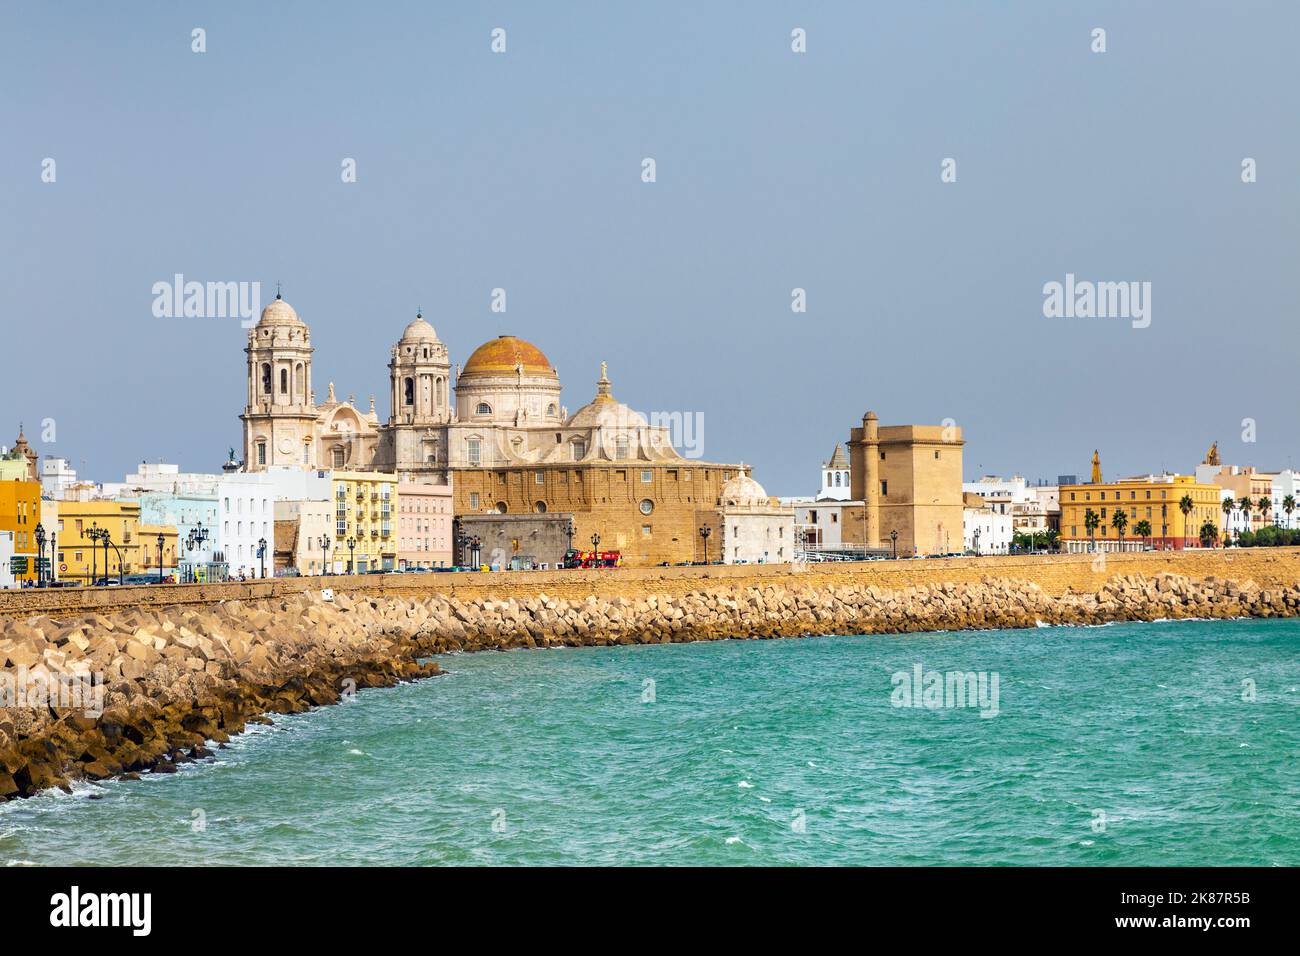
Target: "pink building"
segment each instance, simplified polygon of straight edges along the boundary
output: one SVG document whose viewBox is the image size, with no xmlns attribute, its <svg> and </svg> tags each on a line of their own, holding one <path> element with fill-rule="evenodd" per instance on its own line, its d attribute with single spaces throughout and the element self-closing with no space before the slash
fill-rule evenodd
<svg viewBox="0 0 1300 956">
<path fill-rule="evenodd" d="M 399 482 L 397 487 L 398 533 L 398 568 L 443 567 L 452 565 L 452 535 L 453 509 L 451 485 Z"/>
</svg>

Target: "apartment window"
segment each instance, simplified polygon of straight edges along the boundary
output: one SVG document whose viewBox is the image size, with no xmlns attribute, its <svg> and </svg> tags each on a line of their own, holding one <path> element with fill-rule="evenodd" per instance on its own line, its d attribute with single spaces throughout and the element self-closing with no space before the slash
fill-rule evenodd
<svg viewBox="0 0 1300 956">
<path fill-rule="evenodd" d="M 934 459 L 939 461 L 940 457 L 940 453 L 937 449 L 934 453 Z"/>
<path fill-rule="evenodd" d="M 480 498 L 478 493 L 471 493 L 469 497 L 470 501 L 470 507 L 473 511 L 479 509 L 480 505 Z"/>
<path fill-rule="evenodd" d="M 535 483 L 538 485 L 544 485 L 544 471 L 535 471 Z"/>
<path fill-rule="evenodd" d="M 481 440 L 477 438 L 467 439 L 467 455 L 468 461 L 471 466 L 478 466 L 481 462 Z"/>
<path fill-rule="evenodd" d="M 646 469 L 641 471 L 641 479 L 640 479 L 642 483 L 650 483 L 652 480 L 652 473 L 650 469 Z"/>
</svg>

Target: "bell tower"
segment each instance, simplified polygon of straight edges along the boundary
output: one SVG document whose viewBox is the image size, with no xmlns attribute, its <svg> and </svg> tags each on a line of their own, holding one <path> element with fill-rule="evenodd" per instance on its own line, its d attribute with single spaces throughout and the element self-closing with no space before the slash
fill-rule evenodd
<svg viewBox="0 0 1300 956">
<path fill-rule="evenodd" d="M 447 461 L 445 426 L 452 418 L 450 399 L 450 365 L 446 346 L 438 338 L 434 328 L 417 310 L 417 316 L 405 329 L 399 341 L 393 346 L 389 365 L 391 410 L 384 446 L 392 460 L 384 463 L 400 474 L 411 474 L 414 479 L 444 483 Z"/>
<path fill-rule="evenodd" d="M 313 349 L 310 342 L 310 330 L 278 292 L 275 300 L 264 309 L 258 322 L 249 332 L 245 353 L 247 357 L 247 399 L 243 415 L 245 471 L 258 471 L 273 465 L 293 465 L 306 468 L 315 468 L 314 429 L 317 414 L 312 397 L 311 368 Z"/>
</svg>

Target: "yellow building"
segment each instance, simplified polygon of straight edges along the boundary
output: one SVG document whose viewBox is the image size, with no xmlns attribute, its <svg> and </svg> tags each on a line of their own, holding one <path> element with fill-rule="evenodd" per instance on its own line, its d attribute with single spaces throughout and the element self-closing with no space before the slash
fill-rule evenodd
<svg viewBox="0 0 1300 956">
<path fill-rule="evenodd" d="M 153 544 L 156 549 L 156 542 L 142 542 L 140 534 L 140 505 L 138 501 L 99 500 L 62 501 L 59 509 L 56 570 L 59 577 L 78 581 L 85 584 L 99 578 L 138 573 L 149 568 L 141 563 L 142 545 Z M 93 539 L 91 531 L 108 531 L 107 559 L 104 541 Z M 174 529 L 172 544 L 174 550 Z"/>
<path fill-rule="evenodd" d="M 35 531 L 40 519 L 40 482 L 21 480 L 0 480 L 0 531 L 9 531 L 14 533 L 14 557 L 26 557 L 26 571 L 14 576 L 19 581 L 35 581 L 37 549 Z"/>
<path fill-rule="evenodd" d="M 1214 528 L 1217 543 L 1221 521 L 1220 490 L 1216 485 L 1199 484 L 1193 476 L 1167 474 L 1135 477 L 1114 481 L 1060 486 L 1059 493 L 1061 516 L 1060 539 L 1062 549 L 1069 552 L 1135 550 L 1151 547 L 1160 550 L 1178 550 L 1187 547 L 1201 547 L 1200 532 L 1208 521 Z M 1089 512 L 1096 516 L 1097 526 L 1090 534 L 1087 519 Z M 1116 511 L 1124 513 L 1122 534 L 1115 522 Z M 1147 529 L 1139 526 L 1145 521 L 1150 529 L 1149 534 L 1140 534 Z M 1183 505 L 1185 498 L 1191 509 L 1184 515 Z"/>
<path fill-rule="evenodd" d="M 396 515 L 397 511 L 397 475 L 370 471 L 334 471 L 332 475 L 334 500 L 333 538 L 330 545 L 330 566 L 335 573 L 363 573 L 374 569 L 391 570 L 396 567 L 397 547 Z"/>
<path fill-rule="evenodd" d="M 138 551 L 135 559 L 136 573 L 157 573 L 160 561 L 159 546 L 159 536 L 162 535 L 162 549 L 161 558 L 164 577 L 175 574 L 178 564 L 178 532 L 174 526 L 141 524 L 138 527 Z"/>
</svg>

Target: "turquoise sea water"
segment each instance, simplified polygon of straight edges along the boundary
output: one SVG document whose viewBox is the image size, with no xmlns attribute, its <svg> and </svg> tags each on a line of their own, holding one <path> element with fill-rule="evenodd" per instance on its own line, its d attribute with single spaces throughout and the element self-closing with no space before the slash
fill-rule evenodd
<svg viewBox="0 0 1300 956">
<path fill-rule="evenodd" d="M 28 864 L 1127 864 L 1300 864 L 1300 621 L 1173 623 L 475 654 L 441 658 L 450 675 L 359 695 L 355 701 L 288 718 L 238 738 L 215 762 L 184 766 L 179 774 L 95 785 L 0 806 L 0 864 Z M 997 673 L 998 716 L 981 718 L 979 708 L 900 708 L 892 705 L 893 674 L 929 670 Z M 1242 700 L 1246 681 L 1254 681 L 1255 701 Z"/>
</svg>

